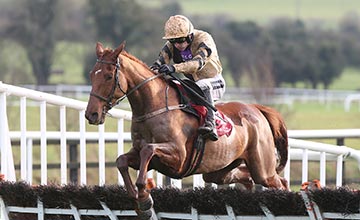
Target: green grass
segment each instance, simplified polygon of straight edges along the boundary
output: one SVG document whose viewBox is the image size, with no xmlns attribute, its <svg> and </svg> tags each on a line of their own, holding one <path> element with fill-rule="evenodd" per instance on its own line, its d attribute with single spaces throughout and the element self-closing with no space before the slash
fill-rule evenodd
<svg viewBox="0 0 360 220">
<path fill-rule="evenodd" d="M 307 20 L 313 23 L 322 20 L 325 25 L 333 27 L 336 27 L 339 20 L 348 12 L 353 11 L 360 12 L 360 2 L 356 0 L 295 0 L 291 1 L 287 0 L 225 0 L 227 1 L 209 0 L 205 1 L 201 0 L 183 0 L 181 1 L 177 1 L 181 6 L 185 15 L 199 15 L 205 18 L 209 15 L 217 14 L 232 18 L 236 20 L 252 20 L 262 24 L 266 24 L 275 18 L 281 17 L 298 18 L 302 20 Z M 143 0 L 137 0 L 140 4 L 149 6 L 150 7 L 159 7 L 159 5 L 172 1 L 160 0 L 149 1 Z"/>
<path fill-rule="evenodd" d="M 356 104 L 352 106 L 351 112 L 344 112 L 344 103 L 332 103 L 324 104 L 317 102 L 309 102 L 305 103 L 299 102 L 295 102 L 291 110 L 285 114 L 286 119 L 289 129 L 337 129 L 356 128 L 360 128 L 360 120 L 355 120 L 360 118 L 360 110 L 358 109 Z"/>
<path fill-rule="evenodd" d="M 283 109 L 281 110 L 286 122 L 287 126 L 289 130 L 296 130 L 331 129 L 356 129 L 360 128 L 360 110 L 357 104 L 351 106 L 351 110 L 349 112 L 345 112 L 343 103 L 332 103 L 324 104 L 317 102 L 309 102 L 305 103 L 299 102 L 295 102 L 292 109 Z M 345 145 L 352 148 L 360 150 L 360 138 L 349 138 L 345 140 Z M 336 144 L 336 139 L 328 139 L 326 140 L 316 140 L 318 141 L 331 144 Z"/>
<path fill-rule="evenodd" d="M 359 91 L 360 89 L 360 71 L 359 69 L 351 68 L 345 68 L 344 72 L 343 72 L 339 78 L 338 78 L 331 84 L 329 89 L 340 90 L 345 90 L 343 89 L 350 90 L 355 90 Z"/>
</svg>

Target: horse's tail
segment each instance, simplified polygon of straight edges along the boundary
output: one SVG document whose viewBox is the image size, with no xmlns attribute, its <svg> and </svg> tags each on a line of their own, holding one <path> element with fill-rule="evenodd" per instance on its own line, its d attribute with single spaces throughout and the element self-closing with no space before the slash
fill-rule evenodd
<svg viewBox="0 0 360 220">
<path fill-rule="evenodd" d="M 287 129 L 284 121 L 280 113 L 273 109 L 272 108 L 256 104 L 255 103 L 256 108 L 258 108 L 268 121 L 270 125 L 272 133 L 273 133 L 274 141 L 277 150 L 279 155 L 279 161 L 278 165 L 276 169 L 277 173 L 280 173 L 284 169 L 288 159 L 288 140 Z"/>
</svg>

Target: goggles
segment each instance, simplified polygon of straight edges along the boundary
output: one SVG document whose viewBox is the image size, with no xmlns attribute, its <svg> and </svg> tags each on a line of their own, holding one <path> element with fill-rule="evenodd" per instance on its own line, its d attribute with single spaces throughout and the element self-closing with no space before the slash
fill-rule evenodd
<svg viewBox="0 0 360 220">
<path fill-rule="evenodd" d="M 179 37 L 181 38 L 176 38 L 168 39 L 169 42 L 173 44 L 178 43 L 180 44 L 185 42 L 185 41 L 189 42 L 189 37 Z"/>
</svg>

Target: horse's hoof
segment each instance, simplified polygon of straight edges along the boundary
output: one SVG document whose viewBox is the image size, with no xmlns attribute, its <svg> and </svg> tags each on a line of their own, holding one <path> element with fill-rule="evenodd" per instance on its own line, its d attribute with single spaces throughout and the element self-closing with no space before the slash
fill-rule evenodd
<svg viewBox="0 0 360 220">
<path fill-rule="evenodd" d="M 151 209 L 153 206 L 153 200 L 150 194 L 149 194 L 148 198 L 144 200 L 140 201 L 142 200 L 138 200 L 138 206 L 139 210 L 143 211 Z"/>
</svg>

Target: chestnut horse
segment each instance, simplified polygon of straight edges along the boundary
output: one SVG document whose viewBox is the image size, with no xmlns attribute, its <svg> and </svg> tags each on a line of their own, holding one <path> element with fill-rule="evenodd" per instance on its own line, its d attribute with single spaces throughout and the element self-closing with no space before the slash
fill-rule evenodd
<svg viewBox="0 0 360 220">
<path fill-rule="evenodd" d="M 197 129 L 200 123 L 197 117 L 181 110 L 178 93 L 161 74 L 157 74 L 150 70 L 147 65 L 125 51 L 124 42 L 114 50 L 108 48 L 104 48 L 101 43 L 97 43 L 96 48 L 97 61 L 90 74 L 92 87 L 86 111 L 86 117 L 89 123 L 97 125 L 104 123 L 106 113 L 111 108 L 126 97 L 130 104 L 133 116 L 131 131 L 133 145 L 129 152 L 119 156 L 116 162 L 130 196 L 139 201 L 149 198 L 149 193 L 145 188 L 147 179 L 146 174 L 148 170 L 154 169 L 169 177 L 180 179 L 187 175 L 187 170 L 190 166 L 193 143 L 197 136 Z M 271 108 L 255 104 L 245 104 L 238 102 L 219 103 L 215 107 L 233 121 L 233 129 L 229 136 L 224 135 L 219 137 L 218 141 L 206 140 L 202 159 L 193 174 L 203 174 L 204 181 L 219 184 L 241 183 L 250 188 L 255 184 L 260 184 L 266 187 L 288 190 L 287 181 L 279 175 L 287 161 L 288 146 L 287 131 L 283 120 L 280 114 Z M 129 167 L 140 171 L 134 186 L 128 171 Z"/>
</svg>

